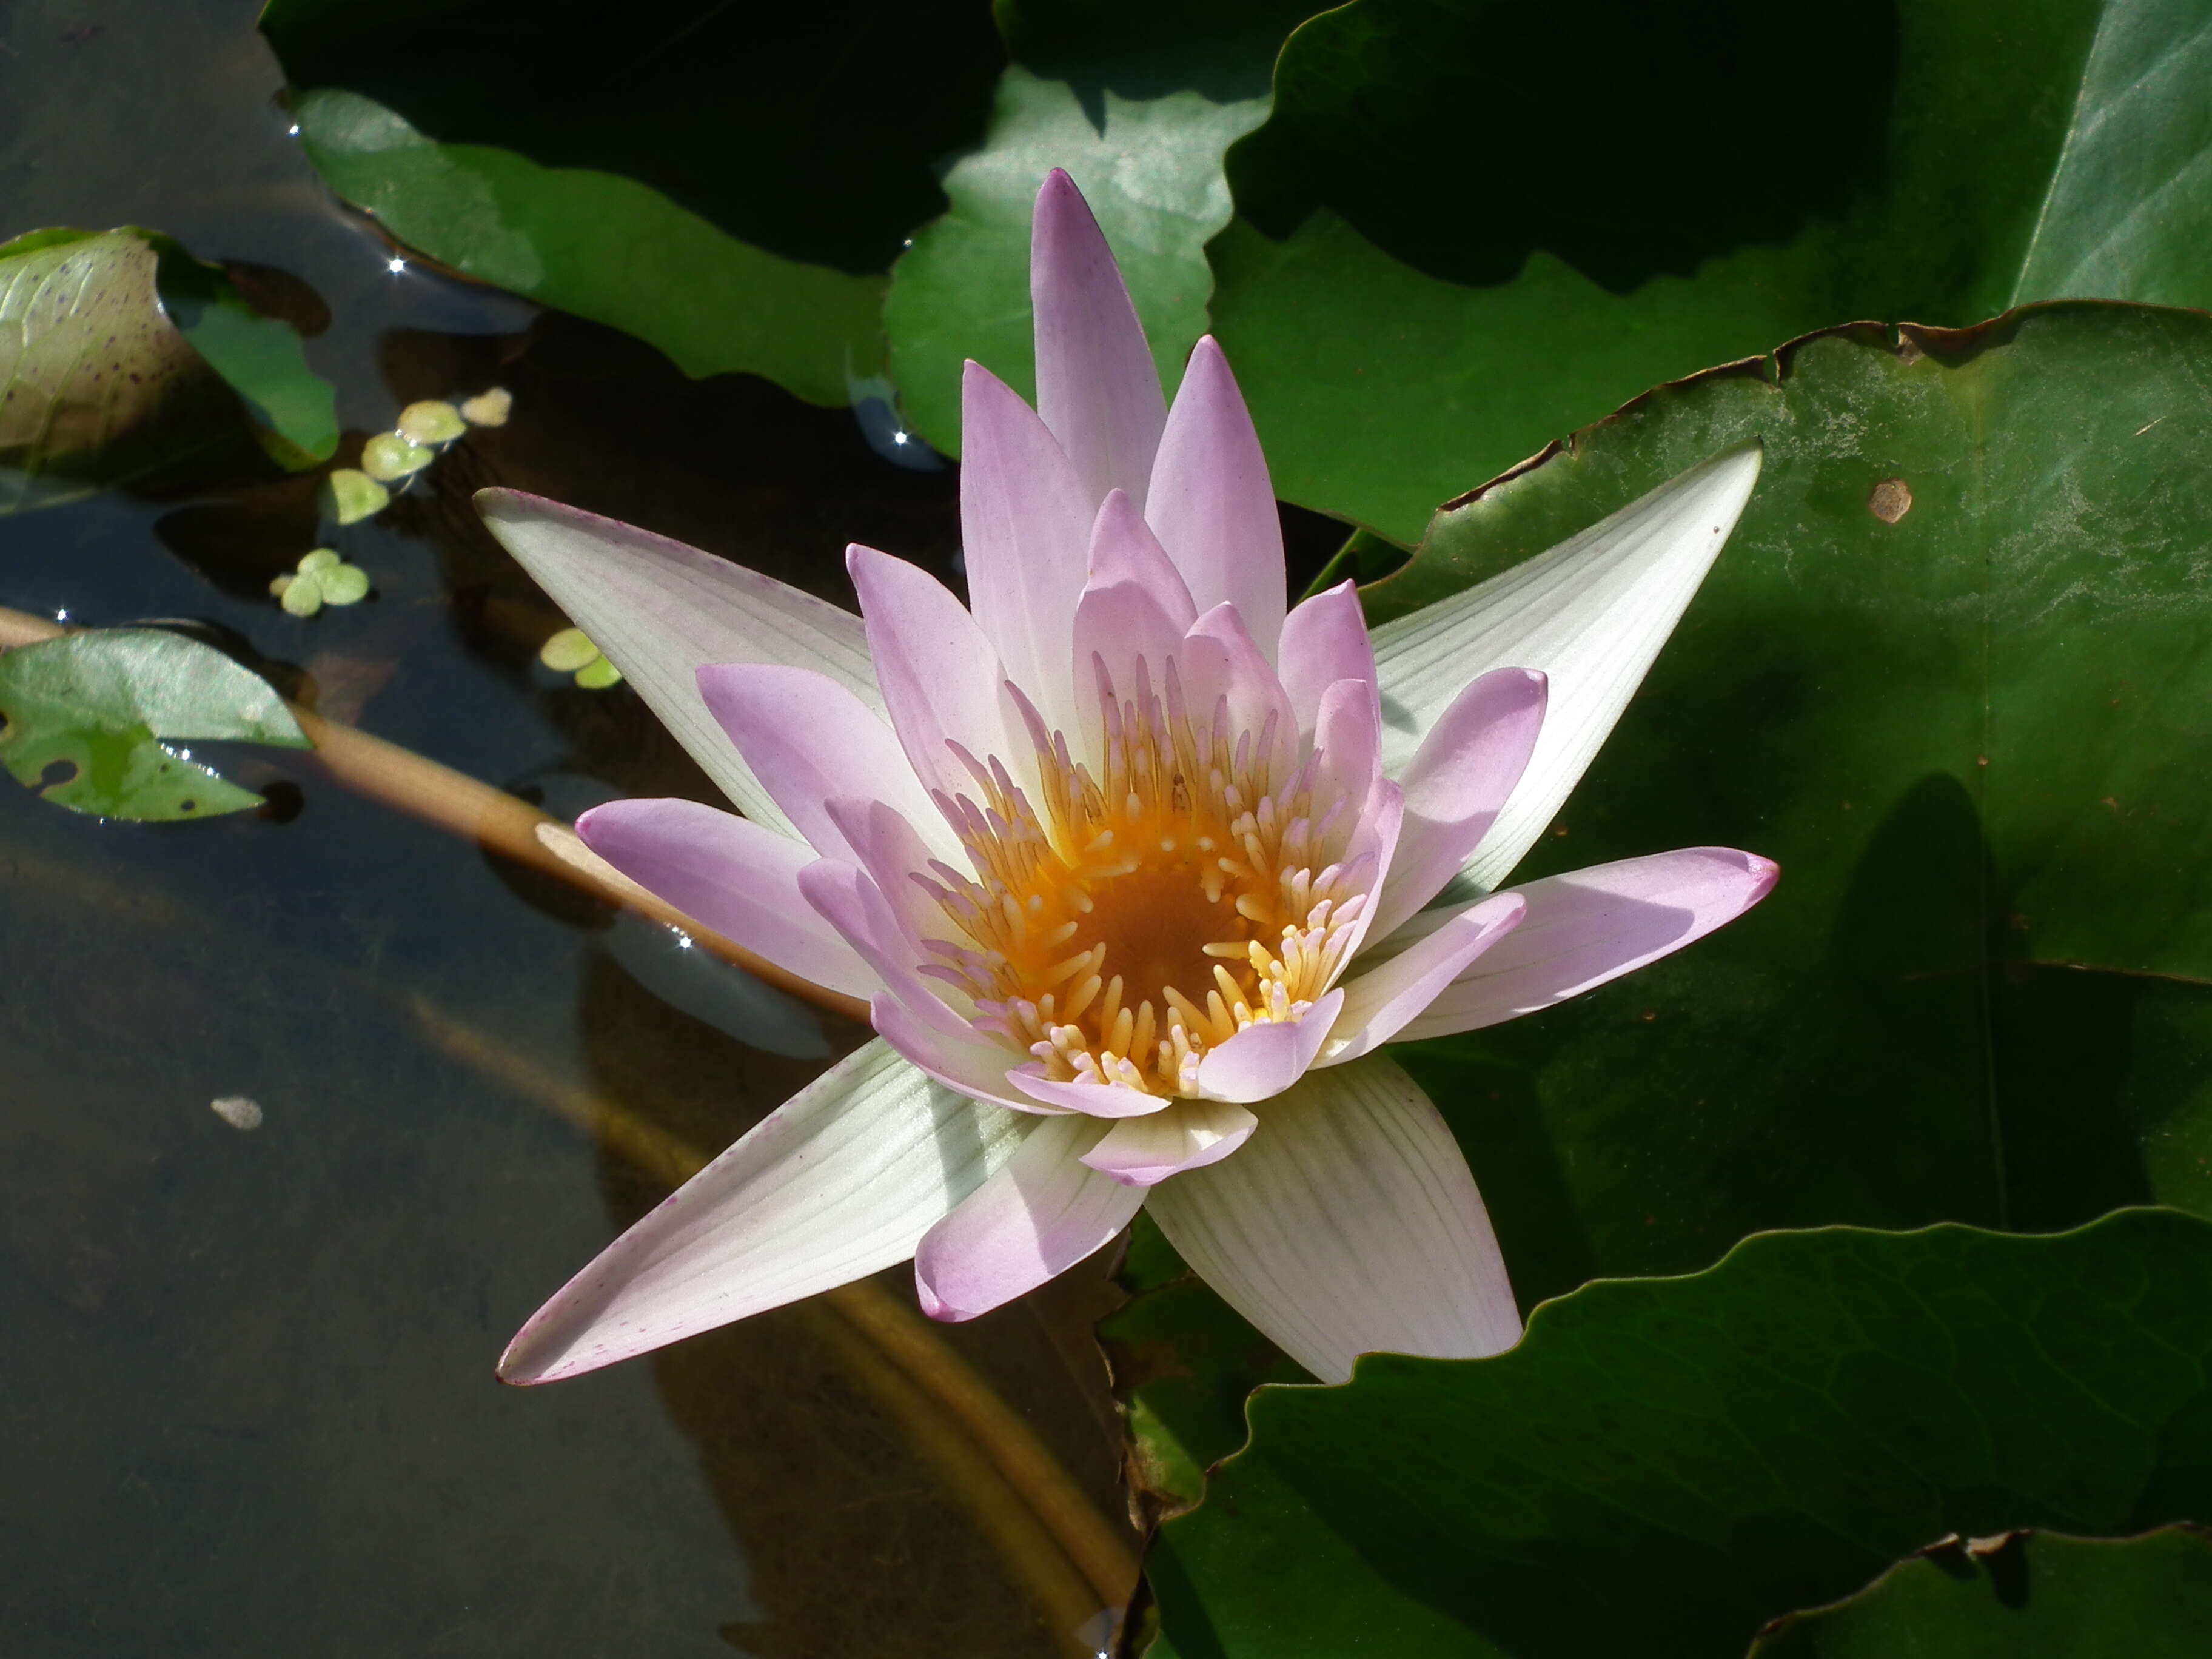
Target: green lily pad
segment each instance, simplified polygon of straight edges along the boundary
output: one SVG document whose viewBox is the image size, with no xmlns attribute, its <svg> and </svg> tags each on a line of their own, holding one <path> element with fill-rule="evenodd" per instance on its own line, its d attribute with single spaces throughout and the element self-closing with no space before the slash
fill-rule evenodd
<svg viewBox="0 0 2212 1659">
<path fill-rule="evenodd" d="M 1747 1659 L 2076 1659 L 2103 1653 L 2134 1659 L 2197 1659 L 2212 1627 L 2212 1536 L 2198 1527 L 2173 1527 L 2125 1540 L 2076 1538 L 2051 1532 L 2016 1534 L 1971 1551 L 1958 1545 L 1901 1563 L 1864 1589 L 1832 1607 L 1786 1616 L 1754 1641 Z"/>
<path fill-rule="evenodd" d="M 1026 397 L 1035 393 L 1028 266 L 1033 199 L 1048 171 L 1059 166 L 1074 178 L 1115 251 L 1166 386 L 1176 386 L 1190 349 L 1206 331 L 1212 280 L 1204 244 L 1229 223 L 1231 209 L 1221 159 L 1229 144 L 1266 117 L 1264 95 L 1218 102 L 1188 88 L 1145 100 L 1100 90 L 1095 118 L 1068 82 L 1042 79 L 1018 65 L 1006 69 L 984 148 L 955 162 L 944 179 L 951 210 L 921 232 L 895 268 L 884 319 L 891 343 L 891 373 L 908 420 L 938 448 L 957 453 L 961 361 L 974 357 Z"/>
<path fill-rule="evenodd" d="M 136 234 L 56 229 L 32 233 L 0 245 L 0 514 L 47 505 L 174 471 L 235 441 L 240 428 L 232 393 L 164 313 L 156 289 L 156 252 Z"/>
<path fill-rule="evenodd" d="M 290 323 L 257 313 L 221 268 L 200 262 L 166 234 L 141 231 L 158 256 L 157 285 L 168 317 L 191 347 L 231 387 L 246 404 L 264 450 L 288 470 L 302 471 L 327 461 L 335 452 L 339 436 L 334 387 L 307 367 L 300 335 Z"/>
<path fill-rule="evenodd" d="M 162 740 L 236 740 L 294 748 L 312 746 L 283 700 L 267 683 L 224 654 L 195 641 L 157 630 L 116 629 L 72 635 L 0 653 L 0 760 L 16 778 L 51 802 L 88 814 L 149 822 L 209 817 L 258 807 L 263 799 L 165 746 Z"/>
<path fill-rule="evenodd" d="M 1429 507 L 1654 384 L 1853 317 L 1966 325 L 2027 301 L 2081 295 L 2191 306 L 2212 305 L 2212 0 L 2062 0 L 2025 9 L 1994 0 L 1654 6 L 1631 0 L 1568 9 L 1498 0 L 1358 0 L 1307 21 L 1284 46 L 1271 120 L 1231 152 L 1228 172 L 1243 219 L 1213 245 L 1215 327 L 1251 398 L 1279 494 L 1411 542 Z"/>
<path fill-rule="evenodd" d="M 1377 620 L 1402 613 L 1538 552 L 1717 450 L 1761 437 L 1766 467 L 1739 526 L 1644 686 L 1516 880 L 1684 845 L 1741 846 L 1779 861 L 1780 885 L 1756 911 L 1679 955 L 1542 1015 L 1398 1051 L 1452 1121 L 1486 1195 L 1524 1305 L 1598 1274 L 1686 1271 L 1761 1227 L 1963 1222 L 2027 1228 L 2074 1225 L 2118 1205 L 2156 1200 L 2212 1213 L 2212 500 L 2200 486 L 2212 438 L 2212 316 L 2087 302 L 2034 308 L 1966 333 L 1853 327 L 1650 393 L 1542 462 L 1438 514 L 1413 562 L 1367 595 Z"/>
<path fill-rule="evenodd" d="M 1770 1619 L 1849 1594 L 1897 1559 L 1942 1538 L 2040 1526 L 2091 1534 L 2130 1534 L 2212 1510 L 2212 1224 L 2172 1211 L 2131 1211 L 2069 1234 L 2029 1237 L 1948 1225 L 1903 1235 L 1840 1229 L 1753 1237 L 1708 1272 L 1680 1279 L 1599 1282 L 1539 1310 L 1518 1348 L 1487 1361 L 1370 1357 L 1339 1388 L 1264 1388 L 1251 1401 L 1252 1444 L 1216 1472 L 1203 1505 L 1164 1527 L 1151 1566 L 1166 1634 L 1182 1659 L 1327 1659 L 1367 1650 L 1403 1659 L 1577 1659 L 1627 1653 L 1658 1659 L 1735 1659 Z"/>
<path fill-rule="evenodd" d="M 1640 693 L 1516 880 L 1686 845 L 1737 845 L 1778 860 L 1781 884 L 1760 908 L 1684 952 L 1559 1007 L 1476 1033 L 1393 1048 L 1441 1107 L 1471 1159 L 1524 1309 L 1599 1275 L 1689 1272 L 1759 1229 L 1827 1224 L 2063 1227 L 2146 1200 L 2212 1214 L 2212 862 L 2201 825 L 2212 818 L 2211 501 L 2200 486 L 2212 434 L 2212 318 L 2081 303 L 2041 308 L 1963 335 L 1856 328 L 1813 337 L 1772 358 L 1660 389 L 1521 472 L 1439 514 L 1412 563 L 1365 595 L 1376 621 L 1406 613 L 1543 550 L 1714 452 L 1759 436 L 1765 471 L 1738 528 Z M 1131 1419 L 1140 1468 L 1208 1462 L 1239 1441 L 1238 1319 L 1200 1285 L 1181 1290 L 1176 1346 L 1137 1375 L 1171 1377 L 1170 1403 Z"/>
</svg>

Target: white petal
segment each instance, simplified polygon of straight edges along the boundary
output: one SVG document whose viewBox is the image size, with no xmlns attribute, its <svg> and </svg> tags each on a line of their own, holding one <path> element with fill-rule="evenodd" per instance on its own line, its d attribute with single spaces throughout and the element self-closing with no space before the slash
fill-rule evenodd
<svg viewBox="0 0 2212 1659">
<path fill-rule="evenodd" d="M 1707 848 L 1680 850 L 1583 869 L 1506 890 L 1524 898 L 1528 910 L 1511 934 L 1475 962 L 1404 1029 L 1405 1038 L 1443 1035 L 1497 1024 L 1571 997 L 1680 949 L 1743 913 L 1771 890 L 1779 869 L 1769 860 L 1732 849 Z M 1400 937 L 1426 923 L 1426 915 L 1408 924 Z"/>
<path fill-rule="evenodd" d="M 1433 1105 L 1401 1067 L 1378 1055 L 1312 1073 L 1262 1109 L 1259 1131 L 1231 1158 L 1152 1188 L 1145 1201 L 1178 1253 L 1233 1307 L 1323 1382 L 1346 1380 L 1357 1354 L 1383 1350 L 1440 1358 L 1483 1357 L 1504 1351 L 1519 1340 L 1520 1321 L 1491 1226 L 1465 1160 Z"/>
<path fill-rule="evenodd" d="M 473 499 L 489 531 L 614 665 L 711 779 L 748 817 L 793 834 L 793 829 L 707 709 L 696 683 L 700 666 L 721 662 L 767 662 L 815 669 L 840 682 L 873 712 L 884 708 L 859 617 L 773 579 L 665 538 L 520 492 L 486 489 Z"/>
<path fill-rule="evenodd" d="M 855 1279 L 911 1256 L 924 1235 L 1006 1162 L 1039 1119 L 978 1105 L 928 1080 L 881 1042 L 870 1042 L 775 1111 L 605 1250 L 530 1320 L 500 1360 L 500 1375 L 512 1382 L 538 1382 L 580 1373 Z"/>
<path fill-rule="evenodd" d="M 1565 543 L 1469 590 L 1381 626 L 1373 637 L 1382 693 L 1385 769 L 1396 776 L 1430 726 L 1476 672 L 1508 665 L 1541 672 L 1549 678 L 1549 708 L 1522 781 L 1463 870 L 1466 878 L 1484 889 L 1498 886 L 1564 804 L 1675 625 L 1736 521 L 1760 471 L 1761 451 L 1754 443 L 1727 452 L 1683 474 Z"/>
</svg>

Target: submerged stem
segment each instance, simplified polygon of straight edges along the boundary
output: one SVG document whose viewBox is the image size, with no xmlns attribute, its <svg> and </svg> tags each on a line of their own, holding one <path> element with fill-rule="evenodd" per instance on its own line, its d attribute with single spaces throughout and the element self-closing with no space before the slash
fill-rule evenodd
<svg viewBox="0 0 2212 1659">
<path fill-rule="evenodd" d="M 947 1468 L 947 1480 L 972 1506 L 1046 1613 L 1063 1632 L 1105 1608 L 1119 1612 L 1135 1588 L 1139 1568 L 1133 1551 L 1027 1425 L 976 1370 L 939 1337 L 927 1322 L 872 1284 L 862 1280 L 825 1291 L 811 1302 L 929 1405 L 938 1425 L 919 1443 L 942 1468 L 956 1443 L 964 1459 L 957 1471 Z M 707 1156 L 605 1096 L 572 1082 L 516 1049 L 444 1014 L 419 996 L 410 1002 L 415 1017 L 435 1046 L 588 1132 L 622 1158 L 672 1188 L 708 1163 Z M 1008 1531 L 994 1517 L 992 1492 L 1009 1492 L 1024 1507 L 1032 1524 Z M 1072 1574 L 1090 1589 L 1089 1604 L 1078 1609 L 1062 1589 L 1045 1590 Z M 1040 1547 L 1051 1553 L 1051 1565 L 1030 1558 Z M 907 1408 L 892 1401 L 895 1413 L 908 1418 Z"/>
<path fill-rule="evenodd" d="M 701 946 L 779 988 L 857 1021 L 868 1018 L 865 1001 L 797 976 L 689 917 L 591 854 L 568 825 L 510 794 L 418 754 L 295 704 L 290 706 L 318 758 L 335 780 L 356 792 L 482 845 L 512 860 L 540 870 L 604 900 L 684 931 Z M 73 631 L 41 617 L 0 607 L 0 648 L 33 644 Z"/>
</svg>

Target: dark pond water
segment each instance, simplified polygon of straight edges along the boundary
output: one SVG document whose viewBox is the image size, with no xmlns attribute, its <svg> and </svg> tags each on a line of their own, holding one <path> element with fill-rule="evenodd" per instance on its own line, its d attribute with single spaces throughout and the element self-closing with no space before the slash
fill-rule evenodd
<svg viewBox="0 0 2212 1659">
<path fill-rule="evenodd" d="M 10 1655 L 1019 1656 L 1066 1651 L 967 1508 L 805 1309 L 787 1311 L 577 1382 L 525 1392 L 496 1384 L 492 1361 L 520 1320 L 661 1192 L 552 1109 L 589 1090 L 707 1152 L 722 1146 L 861 1036 L 729 981 L 671 986 L 665 940 L 277 757 L 304 804 L 295 817 L 144 827 L 75 817 L 0 779 L 0 1650 Z M 754 381 L 693 386 L 633 343 L 410 268 L 329 198 L 287 136 L 277 67 L 252 27 L 258 0 L 0 0 L 0 238 L 48 224 L 157 226 L 203 255 L 280 271 L 301 312 L 332 319 L 309 345 L 356 441 L 413 399 L 508 386 L 514 422 L 468 439 L 397 510 L 334 538 L 375 580 L 372 602 L 299 622 L 276 609 L 266 583 L 318 540 L 311 482 L 212 478 L 161 500 L 120 493 L 0 520 L 0 605 L 93 623 L 183 617 L 219 623 L 307 680 L 322 710 L 567 813 L 613 793 L 710 792 L 629 694 L 577 691 L 532 663 L 556 617 L 466 512 L 469 490 L 495 481 L 545 492 L 712 548 L 837 598 L 842 545 L 860 538 L 945 566 L 954 550 L 953 476 L 901 471 L 872 453 L 849 414 L 810 410 Z M 1116 1452 L 1101 1370 L 1081 1335 L 1095 1282 L 949 1332 L 1111 1515 Z M 261 1106 L 258 1127 L 234 1128 L 210 1103 L 242 1095 Z"/>
</svg>

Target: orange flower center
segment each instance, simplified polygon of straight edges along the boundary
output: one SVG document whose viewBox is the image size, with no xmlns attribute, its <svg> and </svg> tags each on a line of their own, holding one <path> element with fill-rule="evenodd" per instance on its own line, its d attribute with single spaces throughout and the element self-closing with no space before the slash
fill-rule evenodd
<svg viewBox="0 0 2212 1659">
<path fill-rule="evenodd" d="M 929 886 L 952 926 L 952 937 L 928 941 L 933 974 L 967 996 L 976 1024 L 1022 1047 L 1054 1081 L 1115 1082 L 1162 1096 L 1194 1095 L 1198 1065 L 1206 1051 L 1254 1023 L 1298 1019 L 1337 976 L 1364 892 L 1364 874 L 1335 862 L 1352 830 L 1355 803 L 1316 799 L 1314 763 L 1289 765 L 1276 732 L 1226 731 L 1225 704 L 1196 721 L 1182 708 L 1171 683 L 1167 700 L 1149 694 L 1106 702 L 1104 760 L 1098 771 L 1073 760 L 1064 737 L 1034 732 L 1041 801 L 1033 804 L 998 762 L 975 769 L 981 803 L 963 795 L 953 805 L 972 876 L 937 863 Z"/>
</svg>

